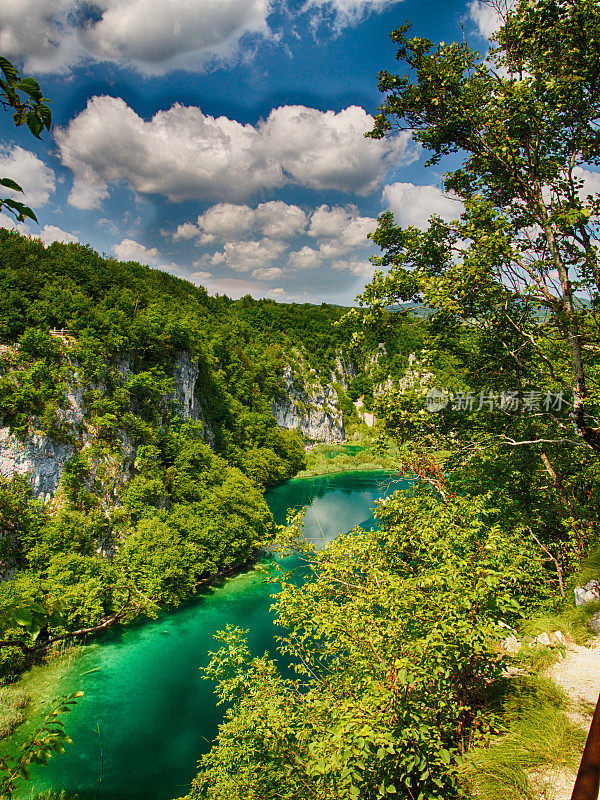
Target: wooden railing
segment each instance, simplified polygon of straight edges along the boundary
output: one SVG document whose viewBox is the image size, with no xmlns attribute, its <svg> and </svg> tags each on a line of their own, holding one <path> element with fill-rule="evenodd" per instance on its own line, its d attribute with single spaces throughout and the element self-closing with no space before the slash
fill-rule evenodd
<svg viewBox="0 0 600 800">
<path fill-rule="evenodd" d="M 599 696 L 596 706 L 583 754 L 579 770 L 571 798 L 571 800 L 597 800 L 600 783 L 600 698 Z"/>
</svg>

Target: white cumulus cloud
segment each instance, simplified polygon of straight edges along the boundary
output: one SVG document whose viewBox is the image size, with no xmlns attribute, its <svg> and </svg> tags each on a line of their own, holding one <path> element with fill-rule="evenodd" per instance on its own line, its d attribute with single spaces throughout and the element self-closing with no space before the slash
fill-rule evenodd
<svg viewBox="0 0 600 800">
<path fill-rule="evenodd" d="M 600 172 L 587 170 L 577 166 L 573 171 L 575 177 L 583 181 L 583 186 L 579 194 L 583 196 L 600 194 Z"/>
<path fill-rule="evenodd" d="M 313 269 L 319 266 L 321 262 L 321 257 L 318 250 L 315 249 L 308 246 L 304 246 L 299 251 L 291 252 L 288 257 L 288 260 L 291 265 L 299 269 Z"/>
<path fill-rule="evenodd" d="M 306 215 L 300 207 L 279 201 L 271 201 L 259 204 L 254 209 L 246 205 L 227 203 L 219 203 L 211 207 L 203 214 L 198 217 L 197 224 L 187 222 L 179 225 L 173 236 L 173 240 L 186 239 L 197 239 L 199 244 L 207 244 L 226 241 L 231 238 L 240 239 L 249 234 L 261 234 L 268 237 L 283 239 L 291 238 L 304 230 L 306 226 Z"/>
<path fill-rule="evenodd" d="M 37 72 L 64 72 L 84 59 L 102 62 L 125 63 L 144 73 L 160 74 L 173 69 L 203 70 L 214 64 L 228 63 L 237 58 L 244 49 L 245 40 L 270 36 L 267 20 L 272 6 L 268 0 L 123 0 L 0 0 L 0 48 L 7 57 L 25 60 L 27 69 Z"/>
<path fill-rule="evenodd" d="M 353 247 L 364 246 L 367 242 L 367 235 L 375 230 L 377 226 L 377 219 L 360 216 L 357 207 L 353 205 L 330 207 L 323 205 L 316 209 L 312 215 L 308 231 L 308 235 L 317 239 L 325 239 L 334 240 L 344 247 Z"/>
<path fill-rule="evenodd" d="M 284 242 L 263 238 L 262 240 L 240 241 L 234 241 L 226 242 L 222 250 L 209 257 L 212 264 L 224 264 L 239 272 L 244 272 L 255 268 L 264 267 L 280 257 L 287 247 Z"/>
<path fill-rule="evenodd" d="M 307 234 L 319 242 L 318 251 L 312 251 L 317 253 L 319 261 L 336 259 L 352 251 L 364 250 L 369 244 L 367 236 L 377 228 L 377 220 L 369 217 L 362 217 L 355 205 L 329 207 L 323 204 L 313 212 Z M 305 248 L 294 255 L 298 266 L 311 267 L 312 248 Z"/>
<path fill-rule="evenodd" d="M 433 185 L 415 185 L 411 183 L 398 182 L 384 187 L 383 197 L 393 214 L 397 224 L 404 227 L 411 226 L 423 229 L 427 227 L 429 218 L 434 214 L 438 215 L 447 221 L 457 220 L 463 210 L 462 202 L 449 196 Z"/>
<path fill-rule="evenodd" d="M 372 127 L 373 118 L 361 108 L 352 106 L 339 112 L 323 112 L 302 106 L 283 106 L 272 110 L 267 118 L 256 125 L 242 124 L 223 116 L 216 118 L 206 115 L 198 108 L 177 104 L 145 121 L 120 98 L 103 96 L 90 98 L 86 108 L 66 127 L 55 132 L 61 162 L 73 172 L 74 180 L 69 202 L 80 208 L 94 208 L 108 195 L 108 184 L 124 181 L 139 194 L 158 193 L 175 202 L 186 200 L 245 200 L 260 190 L 295 184 L 317 190 L 330 189 L 366 195 L 378 187 L 390 165 L 414 156 L 408 150 L 409 134 L 383 141 L 364 139 L 364 133 Z"/>
<path fill-rule="evenodd" d="M 276 267 L 269 268 L 261 268 L 255 269 L 252 273 L 252 277 L 258 280 L 263 281 L 270 281 L 280 277 L 283 273 L 283 269 Z"/>
<path fill-rule="evenodd" d="M 332 263 L 332 269 L 343 272 L 347 272 L 354 276 L 363 278 L 366 281 L 371 279 L 374 275 L 375 269 L 369 261 L 363 260 L 349 259 L 351 260 L 339 260 Z"/>
<path fill-rule="evenodd" d="M 116 257 L 122 261 L 133 261 L 152 266 L 156 266 L 161 257 L 157 247 L 148 248 L 134 240 L 125 238 L 118 244 L 114 245 L 112 249 Z"/>
<path fill-rule="evenodd" d="M 18 146 L 12 148 L 0 147 L 0 178 L 8 177 L 17 182 L 23 189 L 25 194 L 1 187 L 0 191 L 3 196 L 18 200 L 35 208 L 42 206 L 48 202 L 50 196 L 55 190 L 55 176 L 53 171 L 33 153 Z"/>
<path fill-rule="evenodd" d="M 46 247 L 54 242 L 67 243 L 78 243 L 79 241 L 78 237 L 70 233 L 63 230 L 57 226 L 46 224 L 40 233 L 36 238 L 39 238 Z"/>
</svg>

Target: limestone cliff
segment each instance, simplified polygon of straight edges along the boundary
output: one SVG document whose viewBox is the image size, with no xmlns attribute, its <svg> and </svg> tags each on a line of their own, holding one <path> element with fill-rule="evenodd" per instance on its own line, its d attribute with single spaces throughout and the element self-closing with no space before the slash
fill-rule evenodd
<svg viewBox="0 0 600 800">
<path fill-rule="evenodd" d="M 337 404 L 338 400 L 336 391 L 332 386 L 309 382 L 293 372 L 289 365 L 284 368 L 283 379 L 284 388 L 281 396 L 272 400 L 271 409 L 274 417 L 280 427 L 299 430 L 301 434 L 312 440 L 330 442 L 343 441 L 345 437 L 343 415 Z"/>
<path fill-rule="evenodd" d="M 63 404 L 58 413 L 63 435 L 57 440 L 36 429 L 36 420 L 32 419 L 28 434 L 22 438 L 10 433 L 9 427 L 0 427 L 0 475 L 9 480 L 18 474 L 27 479 L 37 497 L 48 503 L 56 492 L 65 467 L 79 452 L 87 468 L 86 489 L 94 487 L 107 506 L 117 501 L 119 489 L 130 476 L 137 449 L 123 430 L 118 434 L 116 446 L 99 448 L 95 446 L 98 432 L 86 420 L 85 389 L 104 389 L 101 384 L 91 387 L 81 387 L 77 372 L 73 370 L 69 375 Z M 165 409 L 169 405 L 184 419 L 190 419 L 203 422 L 206 440 L 214 444 L 214 435 L 204 420 L 197 389 L 199 371 L 198 364 L 192 361 L 187 353 L 181 353 L 175 360 L 172 372 L 173 383 L 172 392 L 164 398 Z M 134 373 L 130 364 L 122 359 L 111 366 L 127 381 Z"/>
</svg>

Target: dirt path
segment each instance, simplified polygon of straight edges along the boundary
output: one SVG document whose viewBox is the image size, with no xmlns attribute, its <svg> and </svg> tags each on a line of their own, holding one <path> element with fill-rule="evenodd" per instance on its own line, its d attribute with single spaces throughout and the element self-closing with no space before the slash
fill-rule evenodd
<svg viewBox="0 0 600 800">
<path fill-rule="evenodd" d="M 572 700 L 573 708 L 570 714 L 571 719 L 587 731 L 591 722 L 591 718 L 600 692 L 600 635 L 590 640 L 586 646 L 571 645 L 567 646 L 566 658 L 558 660 L 546 673 L 565 693 Z M 551 800 L 570 800 L 576 774 L 563 772 L 553 776 L 551 782 L 554 791 L 550 796 Z"/>
</svg>

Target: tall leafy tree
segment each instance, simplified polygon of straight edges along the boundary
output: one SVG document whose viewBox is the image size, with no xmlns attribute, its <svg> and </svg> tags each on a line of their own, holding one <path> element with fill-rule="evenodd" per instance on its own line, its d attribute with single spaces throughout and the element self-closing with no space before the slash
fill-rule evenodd
<svg viewBox="0 0 600 800">
<path fill-rule="evenodd" d="M 600 198 L 587 171 L 600 161 L 600 6 L 593 0 L 522 0 L 504 14 L 490 52 L 484 58 L 464 42 L 435 45 L 425 38 L 407 38 L 408 24 L 391 34 L 398 47 L 397 58 L 408 68 L 403 76 L 382 71 L 378 88 L 387 95 L 369 135 L 377 139 L 405 129 L 431 154 L 428 164 L 438 164 L 444 156 L 462 157 L 461 166 L 445 174 L 442 187 L 465 206 L 460 220 L 448 224 L 434 214 L 426 231 L 396 226 L 391 213 L 383 214 L 373 239 L 384 251 L 375 263 L 391 267 L 386 276 L 380 272 L 362 296 L 362 301 L 377 306 L 414 299 L 475 325 L 499 323 L 520 341 L 511 349 L 520 377 L 534 387 L 552 380 L 567 388 L 572 397 L 571 423 L 555 415 L 552 432 L 537 433 L 538 438 L 577 442 L 573 432 L 593 451 L 600 451 L 595 384 L 597 370 L 598 330 L 596 314 L 600 296 L 600 269 L 597 244 Z"/>
</svg>

